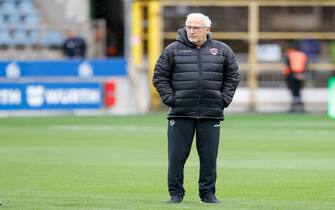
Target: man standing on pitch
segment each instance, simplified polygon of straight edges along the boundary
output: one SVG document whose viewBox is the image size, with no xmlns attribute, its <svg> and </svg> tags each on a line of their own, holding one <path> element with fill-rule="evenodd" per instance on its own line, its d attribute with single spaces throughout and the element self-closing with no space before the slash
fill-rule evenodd
<svg viewBox="0 0 335 210">
<path fill-rule="evenodd" d="M 302 113 L 305 112 L 304 105 L 301 95 L 301 90 L 303 86 L 305 80 L 308 61 L 308 57 L 307 54 L 300 50 L 299 49 L 296 43 L 293 43 L 286 51 L 285 59 L 286 63 L 286 67 L 283 72 L 284 75 L 287 83 L 287 87 L 288 87 L 290 91 L 292 96 L 292 100 L 290 112 L 298 112 Z"/>
<path fill-rule="evenodd" d="M 168 114 L 169 123 L 168 128 L 168 185 L 170 196 L 169 203 L 178 203 L 182 202 L 185 192 L 183 185 L 184 173 L 184 165 L 189 155 L 194 135 L 196 135 L 196 145 L 200 161 L 199 194 L 201 201 L 205 203 L 219 203 L 215 195 L 216 171 L 216 163 L 218 151 L 220 132 L 220 121 L 223 120 L 223 109 L 231 103 L 234 94 L 239 82 L 238 64 L 234 55 L 230 47 L 223 43 L 218 41 L 212 40 L 210 31 L 211 21 L 208 17 L 200 13 L 192 13 L 187 16 L 185 28 L 179 29 L 177 40 L 168 46 L 159 57 L 154 70 L 153 83 L 159 93 L 163 103 L 170 107 Z"/>
</svg>

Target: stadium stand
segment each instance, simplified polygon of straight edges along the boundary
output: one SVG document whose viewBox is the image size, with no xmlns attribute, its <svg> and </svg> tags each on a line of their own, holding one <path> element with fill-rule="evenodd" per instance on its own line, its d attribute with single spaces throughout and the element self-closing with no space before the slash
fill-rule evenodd
<svg viewBox="0 0 335 210">
<path fill-rule="evenodd" d="M 0 29 L 0 48 L 3 49 L 8 49 L 8 47 L 12 45 L 12 40 L 10 35 L 8 31 L 3 29 Z"/>
<path fill-rule="evenodd" d="M 84 35 L 84 37 L 89 43 L 90 34 L 93 34 L 89 25 L 91 20 L 81 18 L 86 13 L 80 14 L 73 14 L 68 12 L 72 8 L 77 6 L 75 5 L 83 5 L 83 1 L 64 1 L 26 0 L 0 0 L 0 59 L 55 59 L 64 58 L 60 49 L 66 35 L 66 32 L 69 27 L 75 26 L 79 33 Z"/>
<path fill-rule="evenodd" d="M 62 44 L 64 37 L 59 32 L 50 30 L 51 31 L 48 31 L 42 39 L 42 45 L 51 49 L 59 49 Z"/>
<path fill-rule="evenodd" d="M 39 21 L 39 17 L 35 7 L 32 0 L 1 0 L 0 3 L 0 25 L 1 23 L 0 32 L 0 45 L 2 50 L 9 50 L 13 47 L 19 50 L 36 45 L 38 40 L 38 33 L 39 33 L 37 29 Z M 4 52 L 6 57 L 10 54 Z"/>
</svg>

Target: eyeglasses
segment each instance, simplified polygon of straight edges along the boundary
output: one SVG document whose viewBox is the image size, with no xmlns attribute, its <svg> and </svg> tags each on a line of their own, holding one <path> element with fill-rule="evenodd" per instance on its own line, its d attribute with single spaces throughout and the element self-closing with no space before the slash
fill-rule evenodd
<svg viewBox="0 0 335 210">
<path fill-rule="evenodd" d="M 200 29 L 204 28 L 208 28 L 208 27 L 194 26 L 185 26 L 185 27 L 187 31 L 191 31 L 192 30 L 196 32 L 200 31 Z"/>
</svg>

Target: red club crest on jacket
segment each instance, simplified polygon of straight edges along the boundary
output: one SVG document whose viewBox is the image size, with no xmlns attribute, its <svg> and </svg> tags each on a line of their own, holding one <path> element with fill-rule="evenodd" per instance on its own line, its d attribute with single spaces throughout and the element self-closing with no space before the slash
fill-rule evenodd
<svg viewBox="0 0 335 210">
<path fill-rule="evenodd" d="M 210 48 L 210 53 L 213 55 L 217 55 L 218 51 L 218 49 L 216 48 Z"/>
</svg>

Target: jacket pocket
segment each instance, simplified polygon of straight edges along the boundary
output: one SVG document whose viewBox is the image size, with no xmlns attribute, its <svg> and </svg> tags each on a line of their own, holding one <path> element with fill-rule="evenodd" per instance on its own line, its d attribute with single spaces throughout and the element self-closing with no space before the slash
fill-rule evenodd
<svg viewBox="0 0 335 210">
<path fill-rule="evenodd" d="M 231 98 L 230 97 L 225 95 L 225 94 L 222 93 L 222 100 L 224 108 L 228 107 L 231 102 Z"/>
<path fill-rule="evenodd" d="M 173 107 L 175 102 L 175 97 L 170 95 L 171 96 L 166 97 L 165 101 L 164 99 L 163 102 L 164 104 L 170 107 Z"/>
</svg>

